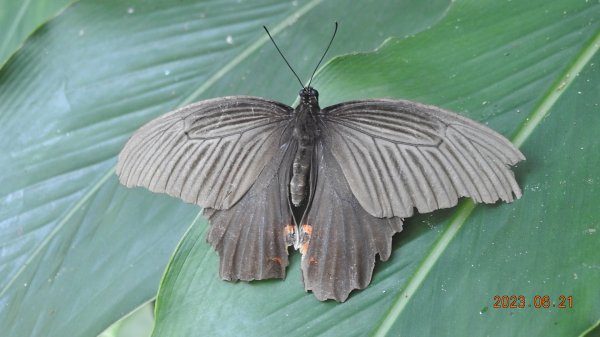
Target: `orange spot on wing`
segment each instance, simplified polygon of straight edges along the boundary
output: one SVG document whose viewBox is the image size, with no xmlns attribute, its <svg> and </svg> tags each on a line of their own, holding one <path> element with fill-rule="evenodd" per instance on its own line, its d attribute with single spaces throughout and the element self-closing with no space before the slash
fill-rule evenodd
<svg viewBox="0 0 600 337">
<path fill-rule="evenodd" d="M 281 266 L 282 264 L 282 258 L 277 256 L 273 257 L 271 257 L 270 260 L 274 261 L 276 263 Z"/>
<path fill-rule="evenodd" d="M 295 233 L 295 229 L 293 225 L 289 224 L 284 226 L 284 235 L 288 236 L 289 235 L 293 235 Z"/>
<path fill-rule="evenodd" d="M 318 263 L 316 258 L 313 256 L 312 255 L 309 259 L 309 264 L 314 265 L 316 265 Z"/>
<path fill-rule="evenodd" d="M 313 228 L 312 226 L 308 224 L 304 224 L 303 226 L 302 224 L 302 229 L 304 233 L 305 233 L 310 237 L 312 234 Z"/>
<path fill-rule="evenodd" d="M 301 226 L 301 244 L 299 250 L 303 256 L 304 255 L 306 254 L 309 248 L 309 244 L 311 236 L 313 231 L 313 227 L 309 224 L 305 224 Z"/>
<path fill-rule="evenodd" d="M 291 224 L 289 224 L 284 226 L 283 235 L 284 233 L 284 239 L 287 245 L 293 245 L 295 236 L 296 234 L 295 226 Z"/>
</svg>

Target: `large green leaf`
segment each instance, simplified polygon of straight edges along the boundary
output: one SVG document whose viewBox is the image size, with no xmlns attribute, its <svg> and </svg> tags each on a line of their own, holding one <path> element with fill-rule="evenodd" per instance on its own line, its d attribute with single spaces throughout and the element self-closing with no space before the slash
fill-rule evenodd
<svg viewBox="0 0 600 337">
<path fill-rule="evenodd" d="M 362 97 L 401 97 L 437 104 L 480 120 L 515 140 L 528 158 L 515 172 L 524 190 L 523 198 L 510 205 L 475 206 L 465 201 L 458 208 L 415 217 L 406 222 L 407 231 L 398 235 L 391 260 L 378 265 L 371 287 L 354 294 L 345 304 L 321 303 L 302 290 L 298 256 L 292 257 L 287 280 L 232 284 L 220 281 L 211 271 L 217 270 L 217 259 L 204 240 L 207 225 L 198 217 L 179 245 L 163 279 L 157 302 L 155 336 L 229 336 L 238 334 L 262 336 L 363 336 L 367 335 L 446 336 L 566 336 L 579 335 L 600 322 L 600 212 L 597 205 L 600 201 L 600 145 L 596 135 L 600 127 L 600 72 L 598 68 L 600 41 L 600 4 L 569 1 L 543 1 L 513 2 L 456 0 L 445 17 L 430 30 L 408 38 L 390 40 L 376 52 L 335 58 L 319 73 L 315 83 L 324 105 Z M 523 295 L 527 303 L 524 309 L 493 308 L 495 295 Z M 535 308 L 535 295 L 550 297 L 550 308 Z M 573 298 L 573 308 L 558 309 L 560 295 Z"/>
<path fill-rule="evenodd" d="M 13 53 L 17 48 L 21 46 L 28 36 L 38 27 L 48 20 L 56 15 L 70 3 L 76 0 L 55 0 L 51 1 L 41 0 L 26 0 L 22 1 L 8 0 L 0 0 L 0 68 Z"/>
<path fill-rule="evenodd" d="M 261 25 L 268 24 L 302 77 L 308 77 L 329 37 L 336 19 L 343 25 L 331 54 L 373 50 L 388 36 L 414 34 L 434 24 L 444 15 L 449 1 L 439 1 L 423 4 L 417 0 L 375 5 L 366 3 L 349 7 L 339 1 L 323 2 L 318 0 L 283 3 L 273 0 L 247 2 L 231 1 L 194 2 L 190 1 L 83 1 L 77 3 L 37 31 L 0 72 L 0 255 L 0 330 L 3 336 L 95 336 L 120 317 L 155 296 L 160 277 L 175 246 L 198 212 L 197 207 L 139 189 L 127 189 L 119 185 L 114 174 L 115 156 L 134 129 L 154 117 L 190 100 L 229 94 L 261 95 L 292 103 L 299 89 L 291 74 L 264 35 Z M 217 268 L 205 272 L 213 279 L 217 274 Z M 373 21 L 385 23 L 373 30 Z M 211 262 L 217 256 L 210 252 Z"/>
</svg>

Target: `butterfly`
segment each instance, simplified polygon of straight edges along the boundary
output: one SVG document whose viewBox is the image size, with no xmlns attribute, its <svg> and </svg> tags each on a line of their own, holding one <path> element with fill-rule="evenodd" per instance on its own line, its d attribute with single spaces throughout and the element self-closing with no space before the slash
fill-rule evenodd
<svg viewBox="0 0 600 337">
<path fill-rule="evenodd" d="M 134 133 L 118 156 L 117 172 L 121 183 L 128 187 L 141 186 L 155 192 L 165 193 L 201 207 L 210 224 L 207 239 L 220 256 L 220 278 L 231 281 L 246 281 L 285 277 L 289 245 L 302 253 L 301 266 L 305 291 L 312 291 L 318 300 L 345 301 L 353 290 L 366 288 L 371 280 L 376 257 L 385 262 L 391 255 L 392 235 L 402 230 L 403 219 L 412 216 L 415 210 L 424 213 L 456 205 L 460 197 L 469 197 L 478 202 L 493 203 L 499 200 L 510 202 L 522 195 L 510 166 L 525 159 L 522 153 L 505 138 L 486 126 L 441 108 L 405 100 L 373 99 L 350 101 L 323 108 L 319 107 L 319 93 L 309 84 L 305 86 L 290 66 L 302 86 L 299 103 L 295 108 L 282 103 L 260 97 L 232 96 L 204 100 L 172 111 L 149 122 Z M 269 36 L 288 65 L 287 61 L 265 27 Z M 333 41 L 332 37 L 319 65 Z"/>
</svg>

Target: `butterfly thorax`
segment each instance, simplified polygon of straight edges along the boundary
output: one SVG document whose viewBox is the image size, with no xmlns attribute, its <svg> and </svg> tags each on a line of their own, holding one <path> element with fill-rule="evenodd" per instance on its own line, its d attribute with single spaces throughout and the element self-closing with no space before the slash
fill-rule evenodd
<svg viewBox="0 0 600 337">
<path fill-rule="evenodd" d="M 293 174 L 290 183 L 290 196 L 293 205 L 297 207 L 302 205 L 308 194 L 307 182 L 309 181 L 310 169 L 311 161 L 315 140 L 319 135 L 318 126 L 315 119 L 320 110 L 318 102 L 318 92 L 309 86 L 300 90 L 300 104 L 294 109 L 294 137 L 297 141 L 298 145 L 296 153 L 294 158 L 292 172 Z"/>
</svg>

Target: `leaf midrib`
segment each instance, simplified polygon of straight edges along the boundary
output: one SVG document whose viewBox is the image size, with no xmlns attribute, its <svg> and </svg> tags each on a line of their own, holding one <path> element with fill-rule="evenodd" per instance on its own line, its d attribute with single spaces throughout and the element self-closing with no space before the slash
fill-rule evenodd
<svg viewBox="0 0 600 337">
<path fill-rule="evenodd" d="M 24 0 L 12 23 L 5 35 L 7 38 L 5 39 L 0 47 L 0 54 L 4 53 L 11 39 L 7 37 L 12 37 L 15 33 L 16 29 L 21 22 L 24 16 L 26 11 L 30 4 L 32 0 Z M 4 64 L 0 64 L 0 68 L 1 66 Z"/>
</svg>

